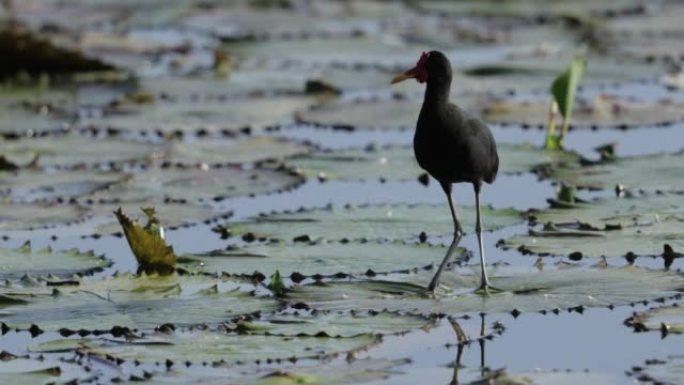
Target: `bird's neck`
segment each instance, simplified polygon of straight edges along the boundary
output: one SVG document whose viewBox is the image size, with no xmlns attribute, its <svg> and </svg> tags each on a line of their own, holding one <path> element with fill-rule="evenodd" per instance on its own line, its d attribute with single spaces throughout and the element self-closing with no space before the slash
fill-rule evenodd
<svg viewBox="0 0 684 385">
<path fill-rule="evenodd" d="M 449 80 L 444 80 L 432 82 L 428 81 L 425 93 L 423 105 L 428 106 L 432 108 L 440 108 L 449 104 L 449 99 L 451 79 L 447 79 Z"/>
</svg>

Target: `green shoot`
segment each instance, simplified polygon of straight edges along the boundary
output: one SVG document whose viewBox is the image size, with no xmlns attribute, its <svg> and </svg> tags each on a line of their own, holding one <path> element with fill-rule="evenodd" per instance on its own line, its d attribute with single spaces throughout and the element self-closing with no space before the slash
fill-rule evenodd
<svg viewBox="0 0 684 385">
<path fill-rule="evenodd" d="M 553 100 L 550 110 L 550 114 L 546 146 L 547 149 L 562 149 L 563 139 L 567 135 L 577 90 L 585 70 L 586 64 L 586 59 L 581 56 L 577 56 L 572 61 L 566 70 L 555 79 L 552 84 L 550 89 L 552 94 Z M 563 118 L 560 134 L 555 138 L 555 119 L 556 111 L 560 112 Z"/>
<path fill-rule="evenodd" d="M 284 296 L 286 289 L 285 285 L 278 270 L 270 277 L 270 282 L 267 287 L 274 295 L 276 297 L 280 298 Z"/>
</svg>

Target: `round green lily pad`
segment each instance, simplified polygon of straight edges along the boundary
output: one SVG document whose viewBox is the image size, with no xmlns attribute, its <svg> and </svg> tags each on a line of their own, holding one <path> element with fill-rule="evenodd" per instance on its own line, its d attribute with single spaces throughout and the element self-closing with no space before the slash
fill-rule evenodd
<svg viewBox="0 0 684 385">
<path fill-rule="evenodd" d="M 684 213 L 679 203 L 682 197 L 678 194 L 625 198 L 605 198 L 583 203 L 577 203 L 570 207 L 546 209 L 532 212 L 530 216 L 537 222 L 545 224 L 543 228 L 530 229 L 528 234 L 511 236 L 500 245 L 504 248 L 520 248 L 526 252 L 544 255 L 567 255 L 577 252 L 590 257 L 622 257 L 629 253 L 640 255 L 660 255 L 663 251 L 663 245 L 668 244 L 676 250 L 684 250 L 684 242 L 679 235 L 684 228 Z"/>
<path fill-rule="evenodd" d="M 43 357 L 40 359 L 24 357 L 11 357 L 5 356 L 0 362 L 0 381 L 4 384 L 10 385 L 19 384 L 34 384 L 57 383 L 61 384 L 72 383 L 79 383 L 84 382 L 93 377 L 93 373 L 82 366 L 77 364 Z"/>
<path fill-rule="evenodd" d="M 648 381 L 654 384 L 682 385 L 684 376 L 684 355 L 675 353 L 668 356 L 664 359 L 648 359 L 643 365 L 639 365 L 638 368 L 642 370 L 631 372 L 632 376 Z"/>
<path fill-rule="evenodd" d="M 5 141 L 0 141 L 0 154 L 17 164 L 28 164 L 37 156 L 37 165 L 42 167 L 59 166 L 71 167 L 80 166 L 89 166 L 97 164 L 119 163 L 141 161 L 145 161 L 160 155 L 163 151 L 163 146 L 149 143 L 143 143 L 111 138 L 90 138 L 74 134 L 60 136 L 54 135 L 40 138 Z"/>
<path fill-rule="evenodd" d="M 27 327 L 31 324 L 36 324 L 44 330 L 70 329 L 107 330 L 115 326 L 150 329 L 161 324 L 170 323 L 178 325 L 216 324 L 227 321 L 238 315 L 261 311 L 271 311 L 277 309 L 276 301 L 239 290 L 242 286 L 239 282 L 201 276 L 143 276 L 121 275 L 112 278 L 83 280 L 77 285 L 58 286 L 56 293 L 53 286 L 40 285 L 0 287 L 0 294 L 7 298 L 25 302 L 24 304 L 10 304 L 0 307 L 3 322 L 14 327 Z"/>
<path fill-rule="evenodd" d="M 119 173 L 92 171 L 88 170 L 49 172 L 43 172 L 31 169 L 22 169 L 16 172 L 0 172 L 0 199 L 6 202 L 20 202 L 53 201 L 59 198 L 66 200 L 87 195 L 106 188 L 120 181 L 125 176 Z"/>
<path fill-rule="evenodd" d="M 384 359 L 371 357 L 346 361 L 341 360 L 326 362 L 322 362 L 315 365 L 291 365 L 281 362 L 276 370 L 271 367 L 257 367 L 237 372 L 228 368 L 221 367 L 213 368 L 204 368 L 201 372 L 192 368 L 175 367 L 168 371 L 158 373 L 146 382 L 153 385 L 164 384 L 176 384 L 199 383 L 207 385 L 222 385 L 229 381 L 236 384 L 275 385 L 337 385 L 356 384 L 386 380 L 392 376 L 402 374 L 401 367 L 410 363 L 410 359 Z"/>
<path fill-rule="evenodd" d="M 319 152 L 289 160 L 287 164 L 305 175 L 327 179 L 358 180 L 378 179 L 391 180 L 413 180 L 425 172 L 417 163 L 412 147 L 402 146 L 386 146 L 382 147 L 370 146 L 366 148 L 352 148 L 343 150 Z M 518 145 L 502 144 L 497 146 L 500 159 L 500 173 L 520 173 L 534 170 L 536 166 L 545 165 L 553 165 L 566 162 L 575 162 L 579 159 L 577 154 L 561 151 L 548 151 L 528 145 Z"/>
<path fill-rule="evenodd" d="M 537 210 L 532 210 L 529 214 L 530 218 L 539 223 L 551 223 L 555 225 L 562 225 L 583 224 L 585 228 L 596 230 L 609 230 L 613 228 L 637 226 L 648 226 L 663 220 L 671 220 L 684 216 L 684 209 L 680 204 L 682 195 L 676 194 L 649 194 L 651 195 L 602 198 L 584 202 L 580 202 L 561 208 L 552 208 Z"/>
<path fill-rule="evenodd" d="M 379 239 L 402 240 L 418 236 L 422 232 L 426 232 L 428 236 L 453 233 L 453 225 L 448 205 L 415 204 L 413 205 L 399 204 L 391 205 L 372 205 L 341 208 L 331 207 L 293 212 L 276 213 L 259 216 L 251 221 L 230 223 L 225 226 L 229 234 L 240 235 L 251 232 L 258 236 L 289 240 L 307 234 L 311 240 L 321 238 L 330 240 L 351 239 Z M 522 217 L 519 212 L 513 209 L 495 209 L 485 206 L 481 208 L 485 230 L 493 230 L 522 222 Z M 462 227 L 467 231 L 475 226 L 475 209 L 471 207 L 462 207 L 457 208 Z"/>
<path fill-rule="evenodd" d="M 492 313 L 510 312 L 516 309 L 521 312 L 584 307 L 600 307 L 625 305 L 634 302 L 676 295 L 684 285 L 684 278 L 676 273 L 644 269 L 633 267 L 590 269 L 570 267 L 564 269 L 527 272 L 507 267 L 489 269 L 491 284 L 505 292 L 485 297 L 473 292 L 479 285 L 479 265 L 471 271 L 463 269 L 443 273 L 441 282 L 447 293 L 440 291 L 433 297 L 424 295 L 424 287 L 433 275 L 434 271 L 423 271 L 398 278 L 402 282 L 377 281 L 338 282 L 297 287 L 287 292 L 287 299 L 294 303 L 303 302 L 315 309 L 334 310 L 356 309 L 361 310 L 382 309 L 420 314 L 432 314 L 436 313 L 457 314 L 477 312 Z"/>
<path fill-rule="evenodd" d="M 630 324 L 634 327 L 637 322 L 640 329 L 660 331 L 666 335 L 669 333 L 684 333 L 684 306 L 677 304 L 652 308 L 647 311 L 636 313 L 626 321 L 626 324 Z"/>
<path fill-rule="evenodd" d="M 396 129 L 414 129 L 422 105 L 419 101 L 409 100 L 387 100 L 374 102 L 354 103 L 333 102 L 319 106 L 313 107 L 305 111 L 299 111 L 297 117 L 300 122 L 337 127 Z"/>
<path fill-rule="evenodd" d="M 283 312 L 267 317 L 263 320 L 251 321 L 241 325 L 241 329 L 251 335 L 311 336 L 338 338 L 350 338 L 366 334 L 376 335 L 399 334 L 412 330 L 426 329 L 433 325 L 433 320 L 425 317 L 414 315 L 402 315 L 397 313 L 383 312 L 309 312 L 299 311 L 295 313 L 287 313 Z"/>
<path fill-rule="evenodd" d="M 684 159 L 684 152 L 620 158 L 615 160 L 588 166 L 581 166 L 577 164 L 567 164 L 557 167 L 553 167 L 545 171 L 546 176 L 552 179 L 564 182 L 568 184 L 586 188 L 611 189 L 619 185 L 627 189 L 653 191 L 657 190 L 668 191 L 684 191 L 684 168 L 678 167 Z"/>
<path fill-rule="evenodd" d="M 307 97 L 293 96 L 289 97 L 238 99 L 225 101 L 179 102 L 158 102 L 148 105 L 123 107 L 101 118 L 89 118 L 82 121 L 82 124 L 132 130 L 160 130 L 164 132 L 171 132 L 176 130 L 187 131 L 195 131 L 201 129 L 216 131 L 222 129 L 237 130 L 247 126 L 254 128 L 260 128 L 291 122 L 295 111 L 307 107 L 313 100 Z"/>
<path fill-rule="evenodd" d="M 246 139 L 230 140 L 199 140 L 176 142 L 172 144 L 166 156 L 167 161 L 186 165 L 209 164 L 235 164 L 252 163 L 265 160 L 276 160 L 280 161 L 288 157 L 310 153 L 311 147 L 302 143 L 288 141 L 271 137 L 251 137 Z"/>
<path fill-rule="evenodd" d="M 193 166 L 180 168 L 172 167 L 165 169 L 154 167 L 134 174 L 127 180 L 112 186 L 87 198 L 92 201 L 102 203 L 113 202 L 151 204 L 162 202 L 168 199 L 177 202 L 207 202 L 231 197 L 262 194 L 280 191 L 296 186 L 303 181 L 303 177 L 295 175 L 291 173 L 270 168 L 260 168 L 244 169 L 240 167 L 233 167 L 207 168 Z"/>
<path fill-rule="evenodd" d="M 223 332 L 197 329 L 190 331 L 177 331 L 173 333 L 151 333 L 144 338 L 128 341 L 108 340 L 91 338 L 63 340 L 58 340 L 35 345 L 30 348 L 32 352 L 59 352 L 80 349 L 86 350 L 94 354 L 105 354 L 129 361 L 137 360 L 142 363 L 164 363 L 168 360 L 180 366 L 187 361 L 199 364 L 205 362 L 218 365 L 223 364 L 252 364 L 269 360 L 296 358 L 323 358 L 364 348 L 377 342 L 377 337 L 367 334 L 349 338 L 289 337 L 256 335 L 247 337 L 242 335 Z"/>
<path fill-rule="evenodd" d="M 664 122 L 684 121 L 684 105 L 672 102 L 635 101 L 605 96 L 601 96 L 591 101 L 579 99 L 571 118 L 571 124 L 576 127 L 614 126 L 627 127 L 637 127 L 653 125 Z M 528 101 L 499 101 L 493 102 L 484 108 L 483 115 L 485 119 L 492 122 L 513 124 L 517 123 L 533 125 L 546 126 L 548 121 L 550 102 L 550 98 Z"/>
<path fill-rule="evenodd" d="M 223 45 L 225 49 L 233 54 L 238 58 L 245 58 L 267 62 L 290 62 L 299 63 L 310 67 L 323 66 L 329 67 L 334 64 L 351 66 L 358 64 L 381 66 L 385 68 L 394 68 L 398 65 L 409 67 L 414 65 L 424 47 L 419 45 L 409 44 L 399 41 L 393 41 L 389 38 L 384 40 L 377 37 L 348 37 L 336 39 L 315 38 L 278 41 L 230 42 Z M 389 73 L 387 79 L 388 84 L 392 77 Z"/>
<path fill-rule="evenodd" d="M 277 270 L 284 276 L 289 276 L 294 272 L 307 276 L 318 274 L 330 276 L 339 273 L 362 275 L 370 270 L 376 273 L 390 272 L 437 264 L 443 259 L 447 248 L 424 245 L 410 245 L 397 242 L 390 243 L 362 242 L 341 243 L 334 242 L 315 244 L 304 243 L 251 245 L 240 248 L 214 251 L 202 254 L 183 255 L 179 261 L 189 269 L 210 272 L 240 274 L 250 274 L 257 271 L 269 276 Z M 454 256 L 460 255 L 464 250 L 460 248 L 454 251 Z"/>
<path fill-rule="evenodd" d="M 12 203 L 0 203 L 0 232 L 7 232 L 28 230 L 61 228 L 79 223 L 88 218 L 88 210 L 77 205 L 50 205 L 34 204 Z"/>
<path fill-rule="evenodd" d="M 501 246 L 506 249 L 511 248 L 520 248 L 526 252 L 542 255 L 566 256 L 578 252 L 584 256 L 599 257 L 622 257 L 629 253 L 633 253 L 638 256 L 660 255 L 663 251 L 664 245 L 668 244 L 676 250 L 684 250 L 684 239 L 681 238 L 681 234 L 684 230 L 684 222 L 680 219 L 671 219 L 652 223 L 648 225 L 627 227 L 621 229 L 602 231 L 603 230 L 550 229 L 530 230 L 527 235 L 516 235 L 505 240 Z"/>
<path fill-rule="evenodd" d="M 112 263 L 104 258 L 104 256 L 98 256 L 92 251 L 82 252 L 76 249 L 59 251 L 54 251 L 49 247 L 41 249 L 36 249 L 32 247 L 28 240 L 23 246 L 15 249 L 0 249 L 0 279 L 17 278 L 27 274 L 37 276 L 50 274 L 58 276 L 68 276 L 75 273 L 87 273 L 103 269 Z"/>
</svg>

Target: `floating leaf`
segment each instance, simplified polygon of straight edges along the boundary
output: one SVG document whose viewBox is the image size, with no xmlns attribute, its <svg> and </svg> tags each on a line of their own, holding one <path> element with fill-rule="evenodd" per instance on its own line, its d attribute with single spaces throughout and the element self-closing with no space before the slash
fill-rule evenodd
<svg viewBox="0 0 684 385">
<path fill-rule="evenodd" d="M 291 188 L 303 182 L 303 178 L 288 172 L 270 168 L 261 167 L 249 169 L 238 167 L 205 168 L 201 167 L 190 167 L 161 169 L 156 167 L 135 174 L 129 179 L 91 196 L 89 200 L 100 203 L 138 203 L 142 205 L 155 205 L 165 201 L 180 202 L 210 202 L 240 196 L 253 195 L 277 192 Z"/>
<path fill-rule="evenodd" d="M 684 250 L 684 243 L 680 235 L 684 229 L 684 220 L 678 219 L 670 219 L 643 226 L 638 226 L 606 231 L 567 229 L 553 229 L 530 230 L 529 235 L 516 235 L 505 240 L 501 246 L 506 249 L 511 248 L 519 248 L 526 252 L 543 255 L 565 256 L 579 252 L 584 256 L 597 257 L 601 256 L 610 257 L 622 257 L 629 253 L 639 256 L 661 255 L 664 244 L 669 244 L 677 250 Z"/>
<path fill-rule="evenodd" d="M 101 118 L 91 118 L 83 120 L 82 124 L 132 130 L 160 130 L 164 132 L 171 132 L 175 130 L 188 131 L 195 131 L 201 129 L 212 131 L 217 131 L 221 129 L 238 130 L 244 127 L 261 128 L 273 125 L 291 123 L 294 111 L 307 107 L 311 102 L 310 98 L 300 97 L 280 97 L 274 98 L 240 99 L 221 102 L 214 101 L 196 102 L 158 102 L 151 106 L 146 105 L 138 108 L 123 109 Z"/>
<path fill-rule="evenodd" d="M 294 244 L 277 244 L 251 245 L 237 249 L 218 250 L 203 254 L 183 255 L 178 261 L 189 269 L 196 269 L 208 272 L 224 272 L 236 274 L 252 274 L 255 270 L 269 276 L 273 271 L 279 270 L 284 276 L 291 276 L 294 272 L 307 276 L 318 274 L 331 276 L 338 273 L 362 275 L 368 272 L 383 273 L 415 268 L 439 263 L 443 258 L 447 248 L 424 245 L 412 245 L 397 243 L 379 243 L 375 242 L 355 243 L 330 243 L 312 244 L 299 242 Z M 453 253 L 456 257 L 465 251 L 460 248 Z"/>
<path fill-rule="evenodd" d="M 33 384 L 56 383 L 62 384 L 73 383 L 78 383 L 89 380 L 93 375 L 90 371 L 79 365 L 73 363 L 41 357 L 41 359 L 36 359 L 24 357 L 16 357 L 10 360 L 0 360 L 0 381 L 4 384 Z"/>
<path fill-rule="evenodd" d="M 538 369 L 532 372 L 522 373 L 508 373 L 503 369 L 489 372 L 479 379 L 468 383 L 468 385 L 480 385 L 484 384 L 493 385 L 566 385 L 583 383 L 587 384 L 604 385 L 611 385 L 617 383 L 622 377 L 613 374 L 598 372 L 562 370 L 564 371 L 552 370 L 551 371 Z"/>
<path fill-rule="evenodd" d="M 569 268 L 558 270 L 547 270 L 532 272 L 524 272 L 511 268 L 497 268 L 489 270 L 491 285 L 505 291 L 485 298 L 473 292 L 480 280 L 478 265 L 473 271 L 448 272 L 442 275 L 441 284 L 447 287 L 449 292 L 431 297 L 424 295 L 424 287 L 432 276 L 433 271 L 425 271 L 399 278 L 403 282 L 375 281 L 341 282 L 297 287 L 290 290 L 286 298 L 294 303 L 302 302 L 313 308 L 333 311 L 350 309 L 402 311 L 419 314 L 433 314 L 437 313 L 458 314 L 475 312 L 494 313 L 509 312 L 515 309 L 519 312 L 587 307 L 600 307 L 625 305 L 637 301 L 650 300 L 665 296 L 674 296 L 684 285 L 684 280 L 679 274 L 631 267 L 596 269 Z"/>
<path fill-rule="evenodd" d="M 339 102 L 318 106 L 307 111 L 300 111 L 297 118 L 302 122 L 335 127 L 354 128 L 408 129 L 414 128 L 420 111 L 420 102 L 404 100 L 399 101 L 389 100 L 369 103 L 348 103 L 344 104 Z"/>
<path fill-rule="evenodd" d="M 270 137 L 253 137 L 247 139 L 224 141 L 214 139 L 210 140 L 198 140 L 183 142 L 174 142 L 166 158 L 171 162 L 187 165 L 208 164 L 233 164 L 252 163 L 265 160 L 282 160 L 288 157 L 306 154 L 311 150 L 310 146 L 300 143 L 282 140 Z"/>
<path fill-rule="evenodd" d="M 616 198 L 602 198 L 584 202 L 578 202 L 559 208 L 551 208 L 540 210 L 533 210 L 528 214 L 534 222 L 543 223 L 550 223 L 561 226 L 582 224 L 595 230 L 604 230 L 609 231 L 623 227 L 642 226 L 650 226 L 662 220 L 669 220 L 681 217 L 684 218 L 684 209 L 680 206 L 681 198 L 680 194 L 666 194 L 662 195 L 651 195 Z"/>
<path fill-rule="evenodd" d="M 681 163 L 684 158 L 684 153 L 671 153 L 631 157 L 619 158 L 614 161 L 585 166 L 575 165 L 567 163 L 559 167 L 552 167 L 545 171 L 546 176 L 552 179 L 564 182 L 568 184 L 586 188 L 611 189 L 619 185 L 626 189 L 654 191 L 660 190 L 669 191 L 684 191 L 684 168 L 675 166 Z"/>
<path fill-rule="evenodd" d="M 396 313 L 371 311 L 367 312 L 337 312 L 301 311 L 294 312 L 281 312 L 261 320 L 242 323 L 238 328 L 251 335 L 259 334 L 289 336 L 313 336 L 337 338 L 350 338 L 366 334 L 377 335 L 400 334 L 413 330 L 426 329 L 432 326 L 433 322 L 430 318 L 414 315 L 404 315 Z"/>
<path fill-rule="evenodd" d="M 669 333 L 684 333 L 684 306 L 676 305 L 656 307 L 644 312 L 636 313 L 624 323 L 634 327 L 637 331 L 650 330 L 660 331 L 664 337 Z"/>
<path fill-rule="evenodd" d="M 59 286 L 55 292 L 54 287 L 43 285 L 0 287 L 0 294 L 10 299 L 21 300 L 21 304 L 3 304 L 0 310 L 3 320 L 8 326 L 25 328 L 32 324 L 36 324 L 46 331 L 54 331 L 64 328 L 74 331 L 82 330 L 109 330 L 116 326 L 134 329 L 150 329 L 168 323 L 178 326 L 186 326 L 202 324 L 217 324 L 228 321 L 235 316 L 261 311 L 271 311 L 276 309 L 277 303 L 271 299 L 259 297 L 240 290 L 247 286 L 235 280 L 224 280 L 202 276 L 148 276 L 136 277 L 129 275 L 96 280 L 83 280 L 76 286 Z"/>
<path fill-rule="evenodd" d="M 291 365 L 280 362 L 277 370 L 267 367 L 248 369 L 243 370 L 238 373 L 234 370 L 222 368 L 204 368 L 200 371 L 181 367 L 173 367 L 172 370 L 157 374 L 151 379 L 146 382 L 150 384 L 177 384 L 199 383 L 207 385 L 221 385 L 229 381 L 233 384 L 240 385 L 254 384 L 259 385 L 293 385 L 297 384 L 316 385 L 334 385 L 357 384 L 387 379 L 394 375 L 401 374 L 399 368 L 410 363 L 408 359 L 386 359 L 364 358 L 351 361 L 329 362 L 324 362 L 313 365 Z"/>
<path fill-rule="evenodd" d="M 82 170 L 76 171 L 46 173 L 27 169 L 14 173 L 0 172 L 0 198 L 6 202 L 20 202 L 53 201 L 59 198 L 66 200 L 87 195 L 106 188 L 122 180 L 124 174 Z"/>
<path fill-rule="evenodd" d="M 643 101 L 603 95 L 589 101 L 582 99 L 575 100 L 578 104 L 573 110 L 571 119 L 575 128 L 584 128 L 605 126 L 622 128 L 650 126 L 662 123 L 678 122 L 684 120 L 683 106 L 676 102 L 665 102 Z M 523 124 L 543 127 L 547 125 L 549 110 L 549 101 L 544 99 L 532 99 L 534 100 L 516 101 L 505 100 L 493 102 L 484 107 L 482 114 L 485 119 L 491 122 L 511 124 Z"/>
<path fill-rule="evenodd" d="M 176 262 L 176 256 L 172 247 L 167 244 L 164 238 L 164 228 L 157 218 L 154 207 L 141 208 L 147 217 L 147 224 L 143 227 L 136 221 L 132 220 L 128 217 L 119 209 L 114 212 L 122 228 L 131 249 L 136 258 L 140 269 L 149 272 L 151 271 L 163 273 L 168 273 L 173 272 Z"/>
<path fill-rule="evenodd" d="M 682 380 L 684 377 L 684 355 L 678 354 L 673 354 L 668 356 L 665 360 L 659 359 L 650 359 L 645 362 L 644 365 L 638 366 L 639 371 L 630 372 L 631 375 L 652 383 L 657 384 L 680 385 L 684 384 Z"/>
<path fill-rule="evenodd" d="M 302 235 L 307 235 L 312 239 L 324 238 L 329 240 L 350 239 L 382 239 L 401 240 L 418 236 L 422 231 L 430 235 L 450 234 L 453 230 L 453 224 L 447 205 L 414 204 L 416 205 L 396 204 L 393 205 L 375 205 L 341 208 L 332 207 L 294 212 L 277 213 L 259 216 L 252 221 L 231 223 L 226 226 L 226 230 L 235 236 L 250 233 L 270 238 L 276 238 L 289 240 Z M 521 222 L 520 213 L 513 209 L 493 209 L 489 207 L 482 207 L 482 214 L 488 231 L 512 225 Z M 475 210 L 471 207 L 459 207 L 459 219 L 466 230 L 473 228 L 475 221 Z"/>
<path fill-rule="evenodd" d="M 163 146 L 147 143 L 143 143 L 110 138 L 99 138 L 95 139 L 73 134 L 61 136 L 51 136 L 32 139 L 5 141 L 0 141 L 0 154 L 4 154 L 10 159 L 19 163 L 29 163 L 38 155 L 37 164 L 42 167 L 53 166 L 67 166 L 65 167 L 100 165 L 148 160 L 162 154 Z"/>
<path fill-rule="evenodd" d="M 365 148 L 354 148 L 332 151 L 321 151 L 289 160 L 286 163 L 307 176 L 318 177 L 322 179 L 362 180 L 380 179 L 385 180 L 414 180 L 425 171 L 421 169 L 416 160 L 413 148 L 404 146 L 369 146 Z M 569 162 L 575 163 L 578 159 L 578 155 L 569 152 L 549 151 L 528 145 L 521 145 L 499 144 L 498 151 L 501 162 L 499 173 L 516 173 L 529 172 L 541 165 L 547 165 Z"/>
<path fill-rule="evenodd" d="M 144 338 L 126 341 L 95 339 L 81 339 L 61 340 L 39 344 L 31 347 L 31 351 L 46 353 L 53 351 L 58 352 L 79 349 L 87 350 L 92 354 L 109 355 L 129 361 L 136 360 L 143 363 L 171 362 L 181 366 L 187 361 L 199 364 L 205 362 L 217 365 L 226 364 L 263 362 L 278 359 L 284 361 L 290 358 L 324 358 L 337 354 L 364 348 L 378 341 L 376 337 L 367 334 L 351 338 L 336 339 L 332 338 L 264 336 L 257 335 L 248 337 L 217 331 L 195 329 L 191 331 L 177 331 L 173 333 L 151 333 Z"/>
<path fill-rule="evenodd" d="M 87 219 L 87 209 L 76 205 L 51 205 L 31 204 L 9 203 L 0 203 L 0 232 L 8 232 L 25 230 L 46 229 L 61 228 L 78 223 Z"/>
<path fill-rule="evenodd" d="M 90 273 L 108 267 L 111 263 L 102 256 L 98 256 L 92 251 L 82 252 L 75 249 L 71 250 L 54 251 L 50 248 L 36 249 L 31 246 L 31 244 L 28 240 L 23 246 L 15 249 L 0 249 L 0 279 L 14 278 L 18 278 L 26 274 L 37 276 L 50 274 L 60 276 L 69 276 L 75 273 Z"/>
</svg>

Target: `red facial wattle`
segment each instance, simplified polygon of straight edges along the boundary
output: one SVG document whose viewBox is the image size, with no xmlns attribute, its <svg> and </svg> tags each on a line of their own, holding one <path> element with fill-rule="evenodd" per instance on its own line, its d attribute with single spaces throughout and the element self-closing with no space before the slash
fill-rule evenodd
<svg viewBox="0 0 684 385">
<path fill-rule="evenodd" d="M 428 74 L 426 66 L 427 61 L 429 57 L 429 53 L 423 52 L 416 66 L 413 70 L 414 71 L 416 80 L 420 83 L 426 82 L 428 78 Z"/>
</svg>

